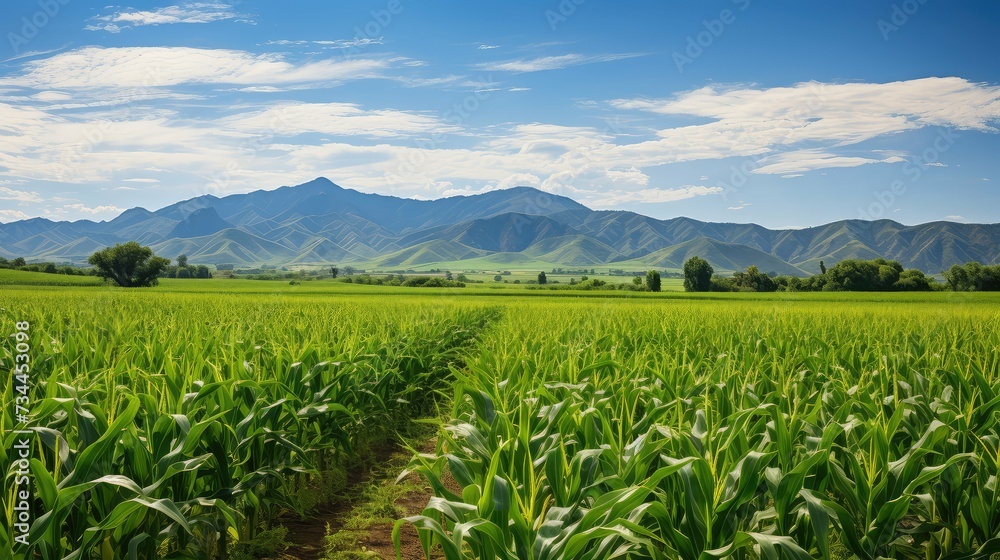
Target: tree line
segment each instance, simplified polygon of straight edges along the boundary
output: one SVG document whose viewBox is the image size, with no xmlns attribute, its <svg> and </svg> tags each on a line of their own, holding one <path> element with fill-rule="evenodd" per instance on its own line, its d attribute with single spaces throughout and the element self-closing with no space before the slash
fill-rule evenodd
<svg viewBox="0 0 1000 560">
<path fill-rule="evenodd" d="M 699 257 L 693 257 L 684 263 L 684 289 L 691 292 L 757 292 L 804 291 L 903 292 L 945 290 L 950 289 L 957 291 L 1000 291 L 1000 265 L 988 266 L 973 262 L 963 265 L 956 265 L 943 273 L 948 284 L 941 284 L 918 269 L 906 269 L 897 261 L 880 258 L 872 260 L 850 259 L 842 261 L 829 269 L 820 261 L 821 273 L 810 277 L 778 276 L 763 273 L 755 266 L 748 267 L 746 271 L 737 272 L 731 277 L 717 276 L 709 262 Z"/>
<path fill-rule="evenodd" d="M 941 284 L 918 269 L 906 269 L 897 261 L 880 258 L 872 260 L 846 259 L 829 269 L 820 261 L 821 273 L 805 278 L 767 274 L 752 266 L 729 277 L 717 276 L 711 264 L 696 255 L 683 264 L 684 290 L 691 292 L 707 292 L 846 291 L 867 291 L 871 292 L 953 290 L 958 291 L 1000 291 L 1000 265 L 986 265 L 976 262 L 953 266 L 943 273 L 947 283 Z M 155 286 L 159 278 L 211 278 L 211 271 L 205 265 L 189 265 L 186 255 L 180 255 L 175 266 L 169 259 L 155 256 L 150 248 L 131 241 L 95 252 L 87 261 L 94 267 L 89 271 L 66 266 L 60 268 L 53 263 L 27 264 L 24 258 L 7 259 L 0 256 L 0 268 L 33 269 L 42 272 L 70 274 L 93 274 L 125 287 Z M 462 274 L 455 282 L 449 273 L 444 280 L 428 277 L 396 280 L 403 285 L 433 286 L 439 283 L 446 287 L 464 285 Z M 659 292 L 661 288 L 661 276 L 657 270 L 649 270 L 645 278 L 635 277 L 632 289 Z M 605 282 L 584 276 L 578 286 L 589 288 L 620 289 L 625 286 L 608 286 Z M 536 283 L 543 286 L 549 283 L 543 270 L 538 275 Z M 333 266 L 331 276 L 336 279 L 340 270 Z M 354 283 L 368 283 L 363 279 Z"/>
</svg>

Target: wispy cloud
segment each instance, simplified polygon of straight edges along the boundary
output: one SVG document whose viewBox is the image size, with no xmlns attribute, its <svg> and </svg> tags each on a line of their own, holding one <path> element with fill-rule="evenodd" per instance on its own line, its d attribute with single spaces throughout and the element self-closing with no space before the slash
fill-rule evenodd
<svg viewBox="0 0 1000 560">
<path fill-rule="evenodd" d="M 44 199 L 36 192 L 32 192 L 16 190 L 5 187 L 0 187 L 0 200 L 14 201 L 19 202 L 28 202 L 32 203 L 37 202 L 42 202 Z"/>
<path fill-rule="evenodd" d="M 756 173 L 781 175 L 786 178 L 799 177 L 801 173 L 817 169 L 855 167 L 868 164 L 881 163 L 902 163 L 906 161 L 903 157 L 896 156 L 880 159 L 836 155 L 822 150 L 808 149 L 783 153 L 761 160 L 762 165 L 755 170 Z"/>
<path fill-rule="evenodd" d="M 8 222 L 29 219 L 30 217 L 29 215 L 23 212 L 18 210 L 4 209 L 0 209 L 0 221 Z"/>
<path fill-rule="evenodd" d="M 596 208 L 609 207 L 616 207 L 626 203 L 666 203 L 689 199 L 697 197 L 722 194 L 725 190 L 720 187 L 694 186 L 686 186 L 679 188 L 658 189 L 624 190 L 610 191 L 589 196 L 585 200 Z"/>
<path fill-rule="evenodd" d="M 435 117 L 422 114 L 395 110 L 365 110 L 354 104 L 340 103 L 284 103 L 274 105 L 263 111 L 236 115 L 219 121 L 222 128 L 244 132 L 266 132 L 281 136 L 293 136 L 308 133 L 319 133 L 344 136 L 364 136 L 380 138 L 397 137 L 418 134 L 441 134 L 461 132 L 460 128 L 443 122 Z"/>
<path fill-rule="evenodd" d="M 364 47 L 374 45 L 382 45 L 384 40 L 382 37 L 368 38 L 370 37 L 358 37 L 354 39 L 344 40 L 280 40 L 268 41 L 265 45 L 290 46 L 319 46 L 331 49 L 347 49 Z"/>
<path fill-rule="evenodd" d="M 252 85 L 347 81 L 373 77 L 388 67 L 388 62 L 374 59 L 326 60 L 296 64 L 279 55 L 259 55 L 237 50 L 178 47 L 131 47 L 115 48 L 87 47 L 27 63 L 22 75 L 0 80 L 0 85 L 24 86 L 41 89 L 96 88 L 124 89 L 129 88 L 145 89 L 186 84 L 239 84 Z"/>
<path fill-rule="evenodd" d="M 548 71 L 589 64 L 615 61 L 644 56 L 644 54 L 632 53 L 616 54 L 593 55 L 571 54 L 513 60 L 501 62 L 492 62 L 476 65 L 481 69 L 489 71 L 500 71 L 516 73 L 526 73 Z"/>
<path fill-rule="evenodd" d="M 790 174 L 828 167 L 851 167 L 873 163 L 895 163 L 903 161 L 898 152 L 874 152 L 868 157 L 838 153 L 844 148 L 872 139 L 933 126 L 995 133 L 1000 116 L 1000 87 L 972 82 L 959 78 L 926 78 L 901 82 L 836 84 L 810 82 L 788 87 L 763 89 L 710 86 L 663 100 L 633 99 L 611 101 L 611 106 L 621 110 L 634 110 L 669 116 L 681 115 L 711 119 L 710 123 L 659 130 L 659 139 L 619 148 L 619 152 L 630 154 L 637 165 L 740 156 L 770 156 L 773 163 L 756 169 L 756 173 Z"/>
<path fill-rule="evenodd" d="M 204 24 L 227 20 L 236 20 L 246 23 L 254 24 L 252 20 L 235 12 L 232 5 L 225 3 L 208 3 L 190 2 L 177 5 L 163 7 L 152 10 L 135 10 L 130 8 L 105 15 L 95 16 L 92 20 L 97 22 L 86 26 L 84 30 L 117 33 L 127 28 L 151 25 L 190 24 Z"/>
</svg>

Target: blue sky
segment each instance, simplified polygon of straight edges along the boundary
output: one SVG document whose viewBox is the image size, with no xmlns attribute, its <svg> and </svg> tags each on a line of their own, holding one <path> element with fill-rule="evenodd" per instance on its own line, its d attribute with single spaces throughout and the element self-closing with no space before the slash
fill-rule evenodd
<svg viewBox="0 0 1000 560">
<path fill-rule="evenodd" d="M 967 222 L 1000 222 L 997 163 L 1000 142 L 1000 4 L 986 1 L 939 0 L 808 2 L 797 0 L 626 1 L 574 0 L 438 1 L 150 2 L 110 5 L 71 0 L 17 0 L 0 4 L 0 222 L 40 216 L 56 220 L 109 219 L 134 205 L 154 209 L 201 194 L 223 195 L 297 184 L 322 175 L 345 187 L 406 197 L 433 198 L 525 185 L 572 197 L 596 209 L 626 209 L 661 218 L 687 216 L 708 221 L 752 222 L 771 227 L 805 227 L 850 218 L 889 218 L 909 225 L 944 219 Z"/>
</svg>

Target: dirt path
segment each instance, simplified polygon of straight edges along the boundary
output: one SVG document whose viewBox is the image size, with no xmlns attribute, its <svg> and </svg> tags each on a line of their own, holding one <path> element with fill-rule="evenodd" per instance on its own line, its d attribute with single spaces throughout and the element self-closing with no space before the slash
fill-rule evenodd
<svg viewBox="0 0 1000 560">
<path fill-rule="evenodd" d="M 405 460 L 399 461 L 404 450 L 401 446 L 396 445 L 380 450 L 375 456 L 375 463 L 395 462 L 389 470 L 369 469 L 364 472 L 358 469 L 348 473 L 348 483 L 346 492 L 352 499 L 321 507 L 305 520 L 293 515 L 279 521 L 288 529 L 286 540 L 291 546 L 275 560 L 323 560 L 326 550 L 326 540 L 328 525 L 332 534 L 341 531 L 355 508 L 363 505 L 361 492 L 364 487 L 374 484 L 393 485 L 398 474 L 405 466 Z M 357 549 L 372 554 L 372 558 L 395 560 L 395 551 L 392 541 L 393 523 L 375 523 L 367 528 L 358 540 Z M 432 489 L 414 474 L 405 481 L 420 489 L 402 494 L 394 503 L 401 517 L 419 514 L 433 495 Z M 416 529 L 411 525 L 404 525 L 401 532 L 402 558 L 420 560 L 425 558 Z M 421 452 L 433 452 L 436 444 L 433 440 L 422 445 Z M 450 486 L 458 487 L 452 480 Z"/>
</svg>

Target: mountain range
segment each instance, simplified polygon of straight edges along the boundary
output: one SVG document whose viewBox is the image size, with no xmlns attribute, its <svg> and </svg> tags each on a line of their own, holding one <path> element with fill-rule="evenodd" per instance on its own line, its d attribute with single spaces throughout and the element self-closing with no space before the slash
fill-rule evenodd
<svg viewBox="0 0 1000 560">
<path fill-rule="evenodd" d="M 627 270 L 679 270 L 687 258 L 701 255 L 720 272 L 733 272 L 754 264 L 764 271 L 801 276 L 818 272 L 821 259 L 829 265 L 848 258 L 889 258 L 933 274 L 967 261 L 1000 264 L 1000 224 L 964 224 L 940 221 L 910 227 L 888 220 L 871 221 L 847 220 L 802 230 L 771 230 L 755 224 L 709 223 L 682 217 L 660 220 L 625 211 L 594 211 L 570 199 L 524 186 L 438 200 L 418 200 L 358 192 L 319 178 L 305 184 L 222 197 L 207 195 L 180 202 L 155 211 L 135 207 L 108 221 L 53 221 L 39 217 L 0 225 L 0 257 L 23 256 L 33 261 L 84 263 L 91 253 L 116 243 L 133 240 L 152 247 L 156 254 L 172 258 L 185 253 L 196 264 L 232 264 L 238 267 L 269 265 L 351 264 L 359 268 L 388 270 L 442 268 L 476 270 L 606 266 Z"/>
</svg>

